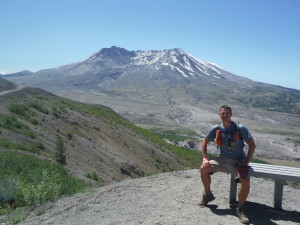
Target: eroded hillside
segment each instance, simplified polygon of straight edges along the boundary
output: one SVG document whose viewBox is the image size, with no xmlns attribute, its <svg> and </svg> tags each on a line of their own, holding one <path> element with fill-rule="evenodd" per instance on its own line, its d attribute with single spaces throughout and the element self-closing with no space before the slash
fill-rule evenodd
<svg viewBox="0 0 300 225">
<path fill-rule="evenodd" d="M 101 179 L 102 183 L 121 180 L 127 177 L 139 177 L 151 174 L 165 171 L 180 170 L 184 169 L 187 164 L 183 158 L 179 157 L 162 142 L 153 143 L 148 136 L 143 134 L 148 132 L 135 126 L 123 118 L 107 107 L 86 104 L 61 98 L 40 89 L 24 88 L 14 92 L 0 96 L 0 147 L 1 151 L 18 151 L 23 153 L 34 154 L 39 157 L 55 161 L 55 153 L 57 137 L 61 137 L 66 151 L 66 167 L 70 173 L 79 177 L 86 179 L 87 174 L 96 173 Z"/>
</svg>

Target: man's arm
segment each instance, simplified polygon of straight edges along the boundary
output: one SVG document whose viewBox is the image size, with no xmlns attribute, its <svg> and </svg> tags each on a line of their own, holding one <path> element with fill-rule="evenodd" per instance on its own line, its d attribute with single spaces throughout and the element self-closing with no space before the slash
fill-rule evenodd
<svg viewBox="0 0 300 225">
<path fill-rule="evenodd" d="M 207 158 L 207 146 L 209 142 L 206 138 L 204 138 L 201 145 L 202 156 L 203 158 Z"/>
<path fill-rule="evenodd" d="M 252 158 L 253 157 L 256 146 L 253 138 L 250 138 L 247 143 L 248 145 L 248 153 L 245 161 L 247 164 L 248 165 Z"/>
<path fill-rule="evenodd" d="M 253 138 L 251 138 L 245 143 L 247 143 L 249 147 L 248 148 L 248 152 L 247 156 L 245 160 L 238 163 L 238 165 L 242 167 L 247 166 L 248 166 L 248 165 L 252 158 L 253 157 L 256 146 L 254 141 Z"/>
<path fill-rule="evenodd" d="M 201 145 L 201 148 L 203 160 L 202 165 L 205 167 L 209 167 L 209 161 L 207 157 L 207 146 L 209 142 L 206 138 L 204 138 Z"/>
</svg>

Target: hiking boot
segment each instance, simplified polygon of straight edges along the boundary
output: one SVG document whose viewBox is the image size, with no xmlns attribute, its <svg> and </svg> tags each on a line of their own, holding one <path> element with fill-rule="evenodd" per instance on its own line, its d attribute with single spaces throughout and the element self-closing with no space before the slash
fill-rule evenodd
<svg viewBox="0 0 300 225">
<path fill-rule="evenodd" d="M 247 217 L 244 212 L 244 207 L 238 207 L 236 210 L 237 215 L 239 218 L 240 222 L 244 224 L 248 224 L 249 223 L 249 219 Z"/>
<path fill-rule="evenodd" d="M 209 194 L 203 194 L 202 200 L 199 202 L 199 205 L 203 206 L 207 206 L 208 202 L 210 202 L 214 200 L 215 198 L 213 194 L 211 193 Z"/>
</svg>

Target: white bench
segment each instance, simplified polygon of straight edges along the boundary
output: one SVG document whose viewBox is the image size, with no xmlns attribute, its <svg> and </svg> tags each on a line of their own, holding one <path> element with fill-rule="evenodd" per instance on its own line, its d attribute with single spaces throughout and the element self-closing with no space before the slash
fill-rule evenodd
<svg viewBox="0 0 300 225">
<path fill-rule="evenodd" d="M 274 195 L 274 208 L 276 209 L 280 209 L 282 208 L 283 186 L 283 185 L 287 184 L 286 181 L 299 182 L 300 184 L 300 168 L 289 167 L 273 165 L 256 163 L 250 163 L 251 169 L 250 168 L 251 173 L 250 174 L 255 177 L 267 178 L 275 180 Z M 235 181 L 235 175 L 231 173 L 230 194 L 230 204 L 236 203 L 237 184 Z"/>
</svg>

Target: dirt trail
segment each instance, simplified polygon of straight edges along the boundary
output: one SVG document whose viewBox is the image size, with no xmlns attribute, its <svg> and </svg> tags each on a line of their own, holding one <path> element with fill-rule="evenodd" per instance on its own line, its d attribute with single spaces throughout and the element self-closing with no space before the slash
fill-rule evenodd
<svg viewBox="0 0 300 225">
<path fill-rule="evenodd" d="M 230 175 L 222 173 L 213 175 L 212 190 L 217 198 L 207 207 L 202 208 L 197 204 L 203 191 L 200 185 L 199 174 L 198 170 L 189 170 L 155 175 L 148 177 L 137 179 L 132 179 L 109 185 L 104 187 L 98 188 L 87 194 L 68 198 L 64 198 L 56 202 L 53 208 L 49 209 L 45 214 L 38 216 L 31 216 L 21 224 L 32 225 L 93 225 L 97 224 L 106 225 L 137 225 L 141 224 L 150 225 L 185 225 L 208 224 L 216 225 L 237 224 L 241 224 L 228 204 Z M 285 186 L 284 189 L 283 210 L 274 210 L 272 206 L 274 182 L 273 181 L 256 178 L 252 178 L 252 185 L 250 194 L 247 205 L 247 212 L 252 224 L 300 224 L 300 190 Z"/>
<path fill-rule="evenodd" d="M 4 91 L 0 92 L 0 96 L 1 96 L 14 92 L 18 91 L 24 88 L 26 86 L 18 86 L 16 89 Z"/>
</svg>

